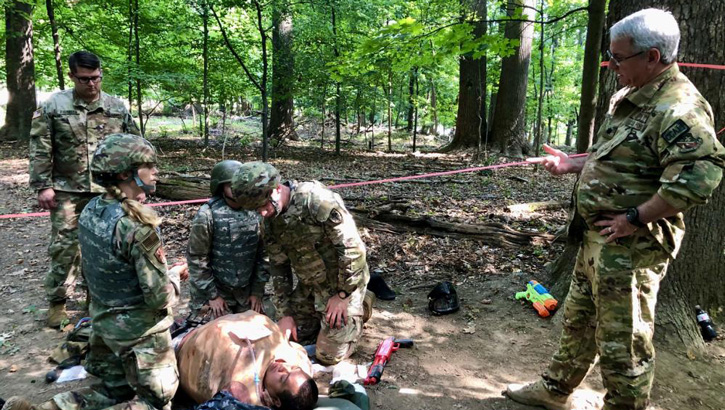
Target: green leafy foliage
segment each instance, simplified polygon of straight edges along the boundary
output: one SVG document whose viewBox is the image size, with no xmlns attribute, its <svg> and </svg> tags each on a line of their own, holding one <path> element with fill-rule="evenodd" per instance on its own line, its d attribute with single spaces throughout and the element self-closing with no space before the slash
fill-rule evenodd
<svg viewBox="0 0 725 410">
<path fill-rule="evenodd" d="M 284 4 L 291 9 L 293 18 L 294 92 L 296 115 L 319 120 L 324 109 L 329 115 L 336 102 L 336 82 L 340 85 L 343 120 L 354 121 L 359 115 L 378 124 L 387 123 L 387 107 L 391 108 L 392 122 L 402 128 L 406 123 L 406 115 L 411 106 L 417 107 L 420 128 L 434 122 L 452 128 L 456 122 L 460 56 L 487 57 L 487 99 L 496 91 L 501 59 L 512 54 L 519 41 L 503 38 L 505 0 L 487 1 L 488 14 L 487 35 L 474 35 L 475 19 L 467 2 L 444 0 L 417 2 L 402 0 L 372 0 L 363 2 L 347 0 L 296 2 L 285 0 L 257 3 L 253 0 L 138 0 L 139 40 L 139 63 L 135 63 L 132 4 L 136 0 L 54 0 L 53 4 L 62 48 L 63 72 L 68 72 L 67 57 L 74 50 L 85 49 L 100 55 L 104 65 L 104 90 L 135 103 L 135 81 L 140 80 L 146 109 L 173 116 L 203 100 L 202 11 L 206 4 L 217 12 L 233 46 L 255 79 L 263 76 L 262 47 L 257 20 L 257 4 L 268 39 L 266 47 L 270 63 L 268 75 L 271 83 L 272 33 L 272 14 L 274 7 Z M 552 119 L 552 137 L 562 142 L 566 124 L 577 111 L 587 14 L 580 12 L 544 26 L 545 94 L 543 117 Z M 210 17 L 208 22 L 209 36 L 209 86 L 212 114 L 218 116 L 225 110 L 248 115 L 261 110 L 261 96 L 225 43 L 216 21 Z M 50 24 L 44 2 L 38 2 L 33 12 L 36 85 L 41 90 L 52 91 L 58 85 Z M 540 37 L 541 24 L 535 24 L 536 30 L 532 51 L 526 124 L 534 124 L 537 110 Z M 536 21 L 548 21 L 587 4 L 584 0 L 547 1 L 536 3 Z M 411 97 L 408 92 L 411 78 L 417 81 L 418 92 Z M 177 130 L 167 127 L 158 132 L 173 136 Z M 186 121 L 184 131 L 195 129 L 198 125 Z M 4 28 L 0 28 L 0 38 L 5 38 Z M 520 11 L 511 18 L 521 18 Z"/>
</svg>

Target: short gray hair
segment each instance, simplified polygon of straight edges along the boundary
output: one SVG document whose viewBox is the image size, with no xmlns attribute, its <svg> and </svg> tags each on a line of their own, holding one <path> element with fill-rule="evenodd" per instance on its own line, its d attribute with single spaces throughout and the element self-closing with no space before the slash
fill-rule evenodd
<svg viewBox="0 0 725 410">
<path fill-rule="evenodd" d="M 668 64 L 676 61 L 680 37 L 680 31 L 676 20 L 670 12 L 653 8 L 649 8 L 634 13 L 619 21 L 610 28 L 610 40 L 613 41 L 630 37 L 635 51 L 645 51 L 654 47 L 660 51 L 662 63 Z"/>
</svg>

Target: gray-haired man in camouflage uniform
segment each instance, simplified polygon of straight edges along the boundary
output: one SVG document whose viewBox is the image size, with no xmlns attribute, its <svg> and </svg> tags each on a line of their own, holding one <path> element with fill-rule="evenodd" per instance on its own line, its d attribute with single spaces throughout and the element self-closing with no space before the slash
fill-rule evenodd
<svg viewBox="0 0 725 410">
<path fill-rule="evenodd" d="M 256 209 L 267 221 L 264 232 L 264 240 L 275 292 L 274 299 L 280 318 L 279 325 L 283 332 L 291 331 L 291 337 L 303 344 L 316 343 L 316 358 L 326 364 L 334 364 L 348 357 L 353 353 L 363 328 L 363 307 L 369 275 L 365 248 L 352 217 L 346 209 L 341 198 L 317 181 L 305 182 L 289 181 L 280 185 L 280 174 L 273 166 L 260 162 L 244 163 L 232 178 L 232 194 L 245 209 Z M 293 290 L 293 270 L 299 280 L 297 285 Z"/>
<path fill-rule="evenodd" d="M 725 148 L 715 139 L 712 108 L 687 78 L 681 74 L 675 61 L 680 37 L 677 23 L 668 11 L 649 9 L 629 15 L 610 29 L 609 67 L 616 73 L 623 88 L 613 96 L 608 113 L 586 158 L 569 159 L 563 152 L 545 146 L 549 157 L 537 159 L 553 174 L 580 173 L 574 196 L 576 209 L 573 215 L 586 227 L 565 306 L 564 327 L 558 351 L 540 381 L 526 386 L 510 385 L 507 395 L 518 402 L 554 409 L 570 408 L 569 396 L 585 377 L 598 353 L 605 389 L 604 410 L 647 408 L 654 374 L 654 348 L 652 342 L 657 294 L 669 262 L 677 255 L 684 234 L 683 211 L 706 202 L 721 180 L 725 157 Z"/>
<path fill-rule="evenodd" d="M 191 288 L 191 308 L 197 316 L 203 305 L 208 305 L 215 318 L 228 313 L 240 313 L 250 309 L 261 313 L 264 287 L 269 277 L 263 264 L 263 250 L 260 225 L 262 219 L 255 211 L 243 209 L 232 197 L 230 185 L 234 172 L 242 166 L 241 161 L 225 160 L 216 164 L 212 171 L 210 188 L 213 197 L 199 209 L 191 225 L 187 254 Z"/>
<path fill-rule="evenodd" d="M 70 76 L 75 88 L 56 93 L 40 106 L 33 116 L 30 140 L 30 186 L 38 192 L 38 205 L 51 211 L 51 236 L 48 252 L 51 260 L 49 271 L 44 282 L 47 298 L 50 304 L 47 322 L 48 326 L 57 327 L 67 318 L 65 303 L 71 289 L 80 273 L 80 254 L 77 236 L 77 226 L 78 216 L 90 199 L 104 190 L 92 182 L 89 163 L 98 143 L 109 134 L 122 132 L 141 135 L 128 111 L 121 101 L 101 91 L 102 73 L 100 61 L 94 54 L 84 51 L 77 51 L 69 57 Z"/>
</svg>

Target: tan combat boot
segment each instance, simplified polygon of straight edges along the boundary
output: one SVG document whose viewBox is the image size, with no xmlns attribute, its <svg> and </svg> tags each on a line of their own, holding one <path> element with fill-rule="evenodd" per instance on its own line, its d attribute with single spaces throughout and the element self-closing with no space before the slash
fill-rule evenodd
<svg viewBox="0 0 725 410">
<path fill-rule="evenodd" d="M 526 385 L 516 384 L 509 384 L 505 393 L 508 397 L 517 402 L 528 405 L 535 406 L 540 406 L 550 410 L 568 410 L 570 407 L 568 402 L 569 396 L 550 392 L 544 385 L 543 379 Z"/>
<path fill-rule="evenodd" d="M 68 316 L 66 310 L 66 306 L 65 302 L 51 302 L 50 307 L 48 311 L 46 323 L 47 326 L 53 328 L 58 328 L 64 321 L 68 320 Z"/>
<path fill-rule="evenodd" d="M 370 291 L 366 291 L 363 301 L 363 323 L 366 323 L 372 317 L 373 311 L 373 306 L 376 299 L 374 293 Z"/>
<path fill-rule="evenodd" d="M 1 410 L 32 410 L 35 408 L 30 401 L 21 396 L 12 396 L 7 400 Z"/>
</svg>

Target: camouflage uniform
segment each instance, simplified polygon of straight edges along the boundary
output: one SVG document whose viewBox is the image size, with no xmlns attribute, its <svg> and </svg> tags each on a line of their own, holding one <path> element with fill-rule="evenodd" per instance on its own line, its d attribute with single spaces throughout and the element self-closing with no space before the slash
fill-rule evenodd
<svg viewBox="0 0 725 410">
<path fill-rule="evenodd" d="M 269 221 L 265 228 L 265 245 L 270 261 L 270 269 L 273 281 L 275 305 L 280 316 L 291 316 L 295 319 L 299 339 L 302 344 L 313 343 L 316 337 L 318 359 L 326 364 L 336 363 L 353 353 L 358 339 L 362 332 L 363 301 L 369 276 L 365 246 L 360 237 L 353 219 L 345 207 L 341 198 L 317 181 L 298 183 L 292 181 L 287 183 L 291 190 L 288 208 L 281 214 Z M 324 314 L 328 300 L 340 291 L 349 292 L 348 323 L 340 329 L 331 328 L 325 319 Z M 300 280 L 293 291 L 292 269 Z"/>
<path fill-rule="evenodd" d="M 48 300 L 52 303 L 64 302 L 79 272 L 80 260 L 77 233 L 78 216 L 95 193 L 104 192 L 103 188 L 91 182 L 89 164 L 98 142 L 110 134 L 122 132 L 141 135 L 128 111 L 121 101 L 102 92 L 98 101 L 87 103 L 74 95 L 74 91 L 70 89 L 56 93 L 40 106 L 33 116 L 30 140 L 30 186 L 37 191 L 52 187 L 56 192 L 57 208 L 51 210 L 51 238 L 48 250 L 51 261 L 49 271 L 45 279 L 45 287 Z"/>
<path fill-rule="evenodd" d="M 179 292 L 178 279 L 167 276 L 164 252 L 158 232 L 150 226 L 142 224 L 126 216 L 118 201 L 104 199 L 99 196 L 91 201 L 79 218 L 80 245 L 85 256 L 83 264 L 92 298 L 90 308 L 93 319 L 93 329 L 90 341 L 90 352 L 85 365 L 88 372 L 100 378 L 102 383 L 82 390 L 58 394 L 52 400 L 63 410 L 98 409 L 112 406 L 119 409 L 170 409 L 170 402 L 178 386 L 178 374 L 169 329 L 173 321 L 170 306 L 177 300 Z"/>
<path fill-rule="evenodd" d="M 268 275 L 263 264 L 260 223 L 262 218 L 254 211 L 231 209 L 222 196 L 215 196 L 206 204 L 201 207 L 192 222 L 187 252 L 187 261 L 189 266 L 191 299 L 191 307 L 196 312 L 210 300 L 221 296 L 233 313 L 240 313 L 249 309 L 248 299 L 250 295 L 257 296 L 261 301 Z"/>
<path fill-rule="evenodd" d="M 608 391 L 604 409 L 646 409 L 654 373 L 654 350 L 652 340 L 657 292 L 670 260 L 677 255 L 684 232 L 683 213 L 648 224 L 631 235 L 607 244 L 593 223 L 608 213 L 620 214 L 643 203 L 656 194 L 681 211 L 705 203 L 720 181 L 725 160 L 725 150 L 714 135 L 712 110 L 709 105 L 675 64 L 641 89 L 624 88 L 613 96 L 607 116 L 598 133 L 598 141 L 591 148 L 575 190 L 576 210 L 589 228 L 584 233 L 564 311 L 564 326 L 559 349 L 543 376 L 547 387 L 553 391 L 568 394 L 583 380 L 598 353 L 604 384 Z"/>
</svg>

